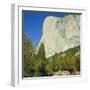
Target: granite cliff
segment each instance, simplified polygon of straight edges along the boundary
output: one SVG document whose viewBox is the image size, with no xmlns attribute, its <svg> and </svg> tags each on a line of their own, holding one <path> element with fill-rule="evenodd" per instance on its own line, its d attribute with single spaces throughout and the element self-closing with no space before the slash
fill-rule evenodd
<svg viewBox="0 0 90 90">
<path fill-rule="evenodd" d="M 58 17 L 50 16 L 46 17 L 43 24 L 43 31 L 41 39 L 37 48 L 37 53 L 39 48 L 39 47 L 41 43 L 43 43 L 45 48 L 46 57 L 49 57 L 55 54 L 55 53 L 59 53 L 69 49 L 69 48 L 73 48 L 80 45 L 80 15 L 69 15 L 62 17 Z"/>
</svg>

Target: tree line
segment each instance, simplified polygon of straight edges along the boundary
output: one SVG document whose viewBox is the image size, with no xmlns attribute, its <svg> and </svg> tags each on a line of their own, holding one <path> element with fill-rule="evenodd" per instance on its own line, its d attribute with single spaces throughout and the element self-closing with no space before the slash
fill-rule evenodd
<svg viewBox="0 0 90 90">
<path fill-rule="evenodd" d="M 29 39 L 25 38 L 24 41 L 24 68 L 23 66 L 24 70 L 24 77 L 31 77 L 46 76 L 52 76 L 56 73 L 54 72 L 58 72 L 59 70 L 64 71 L 69 71 L 71 74 L 76 71 L 80 71 L 80 54 L 76 55 L 75 54 L 79 49 L 80 51 L 80 46 L 73 48 L 70 49 L 64 52 L 60 53 L 56 54 L 58 53 L 56 53 L 52 56 L 48 58 L 46 58 L 45 54 L 45 50 L 44 45 L 42 42 L 37 53 L 36 55 L 35 50 L 35 49 L 32 43 Z M 65 54 L 65 56 L 62 55 Z"/>
</svg>

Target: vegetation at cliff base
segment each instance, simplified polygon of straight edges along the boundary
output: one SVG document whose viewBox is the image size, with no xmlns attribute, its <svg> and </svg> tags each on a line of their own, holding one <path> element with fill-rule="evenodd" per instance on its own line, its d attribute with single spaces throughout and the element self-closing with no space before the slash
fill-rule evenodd
<svg viewBox="0 0 90 90">
<path fill-rule="evenodd" d="M 31 41 L 32 40 L 29 40 L 25 35 L 24 38 L 24 55 L 23 66 L 24 64 L 23 69 L 24 71 L 23 76 L 26 77 L 34 77 L 47 76 L 62 75 L 69 75 L 67 74 L 73 75 L 71 74 L 75 75 L 80 74 L 76 72 L 80 72 L 80 46 L 74 47 L 76 48 L 71 48 L 67 50 L 64 52 L 58 53 L 58 54 L 56 53 L 52 56 L 48 58 L 46 58 L 45 54 L 45 50 L 44 45 L 45 44 L 41 43 L 37 53 L 36 54 L 36 50 L 33 45 Z"/>
</svg>

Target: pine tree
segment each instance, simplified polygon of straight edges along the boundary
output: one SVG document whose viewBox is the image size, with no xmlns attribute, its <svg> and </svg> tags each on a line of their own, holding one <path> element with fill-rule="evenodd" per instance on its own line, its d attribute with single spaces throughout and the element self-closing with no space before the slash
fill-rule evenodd
<svg viewBox="0 0 90 90">
<path fill-rule="evenodd" d="M 45 68 L 46 64 L 46 60 L 44 46 L 42 42 L 39 48 L 38 53 L 37 52 L 35 63 L 36 63 L 35 68 L 36 72 L 35 76 L 45 76 L 46 74 Z"/>
<path fill-rule="evenodd" d="M 32 40 L 29 40 L 27 36 L 24 34 L 24 59 L 23 64 L 24 62 L 24 69 L 23 67 L 24 70 L 24 74 L 23 72 L 24 76 L 25 77 L 32 76 L 31 73 L 32 75 L 31 71 L 32 73 L 32 63 L 34 50 L 34 47 L 31 41 Z"/>
</svg>

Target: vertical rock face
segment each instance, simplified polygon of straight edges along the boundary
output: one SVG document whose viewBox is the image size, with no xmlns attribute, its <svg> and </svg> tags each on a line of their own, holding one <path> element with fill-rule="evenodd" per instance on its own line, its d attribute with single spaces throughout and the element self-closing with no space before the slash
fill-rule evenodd
<svg viewBox="0 0 90 90">
<path fill-rule="evenodd" d="M 68 15 L 64 17 L 63 18 L 51 16 L 46 17 L 44 22 L 43 25 L 43 32 L 42 37 L 39 44 L 38 49 L 40 45 L 42 43 L 43 43 L 45 48 L 46 57 L 49 57 L 55 54 L 56 53 L 58 53 L 66 50 L 70 48 L 76 47 L 76 46 L 80 45 L 80 15 Z"/>
</svg>

